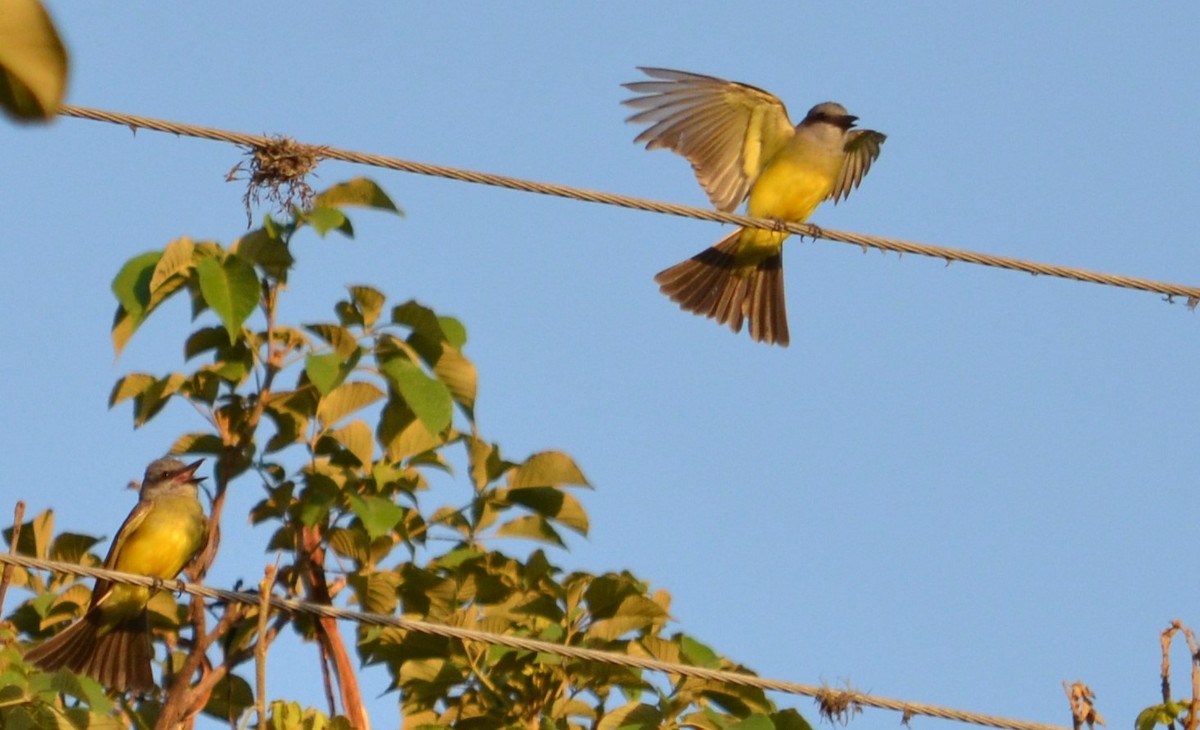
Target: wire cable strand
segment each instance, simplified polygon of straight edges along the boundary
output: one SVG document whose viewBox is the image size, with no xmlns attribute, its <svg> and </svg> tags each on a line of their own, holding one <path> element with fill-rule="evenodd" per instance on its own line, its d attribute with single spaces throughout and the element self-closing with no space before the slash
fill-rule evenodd
<svg viewBox="0 0 1200 730">
<path fill-rule="evenodd" d="M 536 181 L 323 146 L 311 146 L 319 151 L 319 157 L 413 173 L 659 213 L 772 230 L 784 230 L 799 235 L 857 245 L 863 247 L 942 259 L 948 262 L 961 262 L 1161 294 L 1169 298 L 1183 296 L 1193 308 L 1200 300 L 1200 288 L 1136 277 L 1103 273 L 1072 267 L 1048 264 L 1028 260 L 818 227 L 808 223 L 787 223 L 776 220 L 755 218 L 690 206 L 675 204 Z M 63 106 L 59 113 L 65 116 L 130 126 L 135 132 L 139 128 L 232 143 L 252 148 L 263 147 L 275 141 L 271 137 L 234 132 L 212 128 L 84 107 Z"/>
<path fill-rule="evenodd" d="M 397 616 L 369 613 L 273 596 L 268 600 L 271 607 L 283 611 L 350 621 L 366 625 L 390 627 L 447 638 L 483 643 L 595 662 L 656 671 L 672 675 L 698 678 L 771 691 L 822 698 L 832 695 L 849 706 L 866 706 L 901 712 L 905 718 L 920 715 L 984 726 L 1014 730 L 1068 730 L 1061 726 L 1017 720 L 923 703 L 880 697 L 852 690 L 832 690 L 827 687 L 775 680 L 748 674 L 666 662 L 646 657 L 633 656 L 426 622 Z M 0 553 L 0 563 L 105 579 L 109 581 L 185 593 L 225 602 L 259 606 L 264 602 L 261 595 L 250 592 L 236 592 L 106 569 Z"/>
</svg>

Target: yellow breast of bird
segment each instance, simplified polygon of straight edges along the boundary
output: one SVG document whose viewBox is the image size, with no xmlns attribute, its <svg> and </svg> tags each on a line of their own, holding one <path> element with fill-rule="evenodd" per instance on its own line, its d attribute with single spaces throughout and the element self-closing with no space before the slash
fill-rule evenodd
<svg viewBox="0 0 1200 730">
<path fill-rule="evenodd" d="M 843 160 L 840 154 L 808 149 L 802 145 L 788 144 L 769 161 L 751 187 L 747 209 L 750 216 L 774 218 L 790 222 L 803 222 L 812 214 L 819 204 L 829 196 L 840 172 Z"/>
<path fill-rule="evenodd" d="M 122 571 L 164 578 L 174 578 L 191 559 L 202 543 L 205 524 L 205 519 L 199 503 L 193 498 L 162 497 L 157 499 L 153 507 L 132 534 L 126 536 L 115 562 L 115 568 Z"/>
</svg>

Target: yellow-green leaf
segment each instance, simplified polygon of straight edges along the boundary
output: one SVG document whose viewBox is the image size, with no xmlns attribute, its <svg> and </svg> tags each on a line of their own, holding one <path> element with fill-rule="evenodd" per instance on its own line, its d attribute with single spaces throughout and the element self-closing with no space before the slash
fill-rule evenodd
<svg viewBox="0 0 1200 730">
<path fill-rule="evenodd" d="M 608 712 L 596 726 L 597 730 L 657 730 L 662 724 L 664 719 L 658 709 L 651 705 L 634 701 Z"/>
<path fill-rule="evenodd" d="M 403 357 L 394 357 L 383 363 L 379 368 L 391 380 L 408 406 L 431 433 L 438 434 L 451 423 L 453 407 L 452 397 L 446 385 L 430 377 L 417 365 Z"/>
<path fill-rule="evenodd" d="M 370 383 L 361 381 L 343 383 L 321 399 L 317 409 L 317 416 L 327 428 L 331 426 L 342 418 L 383 398 L 384 394 L 382 390 Z"/>
<path fill-rule="evenodd" d="M 313 207 L 328 207 L 351 206 L 368 207 L 393 212 L 403 216 L 401 211 L 384 191 L 373 181 L 364 177 L 361 177 L 337 184 L 316 196 Z"/>
<path fill-rule="evenodd" d="M 39 0 L 4 0 L 0 17 L 0 106 L 17 120 L 50 120 L 56 115 L 64 97 L 69 64 L 67 52 L 50 17 Z"/>
<path fill-rule="evenodd" d="M 351 509 L 361 522 L 372 540 L 391 534 L 396 526 L 405 515 L 405 509 L 385 498 L 374 496 L 361 496 L 352 494 L 349 499 Z"/>
<path fill-rule="evenodd" d="M 146 373 L 132 373 L 118 380 L 111 391 L 108 404 L 110 408 L 127 399 L 138 396 L 157 380 L 154 376 Z"/>
<path fill-rule="evenodd" d="M 235 254 L 228 254 L 222 262 L 213 257 L 202 258 L 197 265 L 200 289 L 206 304 L 218 315 L 225 327 L 231 343 L 236 342 L 243 324 L 253 311 L 259 300 L 260 293 L 258 277 L 251 263 Z"/>
<path fill-rule="evenodd" d="M 520 504 L 553 521 L 586 535 L 589 525 L 586 512 L 579 501 L 563 490 L 549 487 L 509 490 L 508 497 L 510 501 Z"/>
<path fill-rule="evenodd" d="M 557 451 L 548 451 L 534 454 L 510 473 L 508 488 L 513 490 L 536 487 L 553 487 L 568 485 L 590 486 L 580 469 L 567 454 Z"/>
<path fill-rule="evenodd" d="M 333 347 L 336 353 L 344 359 L 348 359 L 358 347 L 357 340 L 349 330 L 340 325 L 321 323 L 317 324 L 304 325 L 306 329 L 315 334 Z"/>
<path fill-rule="evenodd" d="M 431 434 L 425 426 L 403 402 L 392 400 L 385 408 L 381 416 L 377 430 L 377 438 L 385 450 L 390 461 L 397 462 L 440 445 L 442 441 L 438 436 Z"/>
<path fill-rule="evenodd" d="M 151 283 L 155 269 L 163 254 L 158 251 L 152 251 L 131 258 L 122 267 L 111 284 L 111 289 L 121 305 L 128 314 L 135 319 L 135 324 L 145 313 L 150 301 Z"/>
<path fill-rule="evenodd" d="M 259 266 L 271 276 L 281 280 L 286 280 L 286 274 L 295 261 L 287 246 L 275 232 L 260 228 L 247 234 L 234 243 L 229 249 L 241 257 Z"/>
<path fill-rule="evenodd" d="M 610 618 L 595 621 L 587 633 L 592 637 L 607 641 L 615 640 L 628 633 L 644 630 L 660 619 L 665 618 L 665 613 L 659 605 L 641 595 L 630 595 L 625 597 Z"/>
<path fill-rule="evenodd" d="M 350 422 L 344 427 L 331 431 L 329 435 L 350 452 L 364 466 L 371 464 L 374 450 L 374 441 L 370 427 L 363 420 L 355 419 Z"/>
<path fill-rule="evenodd" d="M 561 547 L 566 546 L 561 537 L 545 518 L 538 515 L 526 515 L 503 524 L 496 531 L 497 537 L 517 537 L 535 540 Z"/>
<path fill-rule="evenodd" d="M 341 368 L 343 360 L 337 353 L 329 353 L 319 355 L 311 354 L 306 357 L 305 364 L 305 371 L 309 379 L 322 395 L 327 395 L 339 382 L 342 378 L 342 372 Z"/>
<path fill-rule="evenodd" d="M 155 267 L 150 281 L 149 288 L 151 292 L 159 288 L 172 277 L 178 275 L 187 275 L 194 265 L 193 260 L 194 244 L 190 238 L 183 237 L 171 242 L 167 245 Z"/>
<path fill-rule="evenodd" d="M 361 314 L 364 326 L 371 327 L 377 321 L 386 299 L 383 293 L 371 287 L 359 285 L 349 287 L 352 302 Z"/>
</svg>

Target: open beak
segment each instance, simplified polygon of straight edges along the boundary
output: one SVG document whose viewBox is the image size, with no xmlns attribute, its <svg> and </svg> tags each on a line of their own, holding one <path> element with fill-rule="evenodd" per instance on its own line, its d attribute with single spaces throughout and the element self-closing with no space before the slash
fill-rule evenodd
<svg viewBox="0 0 1200 730">
<path fill-rule="evenodd" d="M 194 475 L 205 459 L 200 459 L 187 466 L 175 476 L 175 480 L 181 482 L 186 482 L 199 483 L 206 477 L 195 477 Z"/>
</svg>

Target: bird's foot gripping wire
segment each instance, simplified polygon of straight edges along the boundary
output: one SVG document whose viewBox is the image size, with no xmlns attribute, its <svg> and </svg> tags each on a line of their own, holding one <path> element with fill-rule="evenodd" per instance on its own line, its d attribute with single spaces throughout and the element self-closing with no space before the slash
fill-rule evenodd
<svg viewBox="0 0 1200 730">
<path fill-rule="evenodd" d="M 806 235 L 812 239 L 814 243 L 820 238 L 825 237 L 825 233 L 820 227 L 810 223 L 808 223 L 809 232 L 806 234 L 801 234 L 801 240 Z"/>
</svg>

